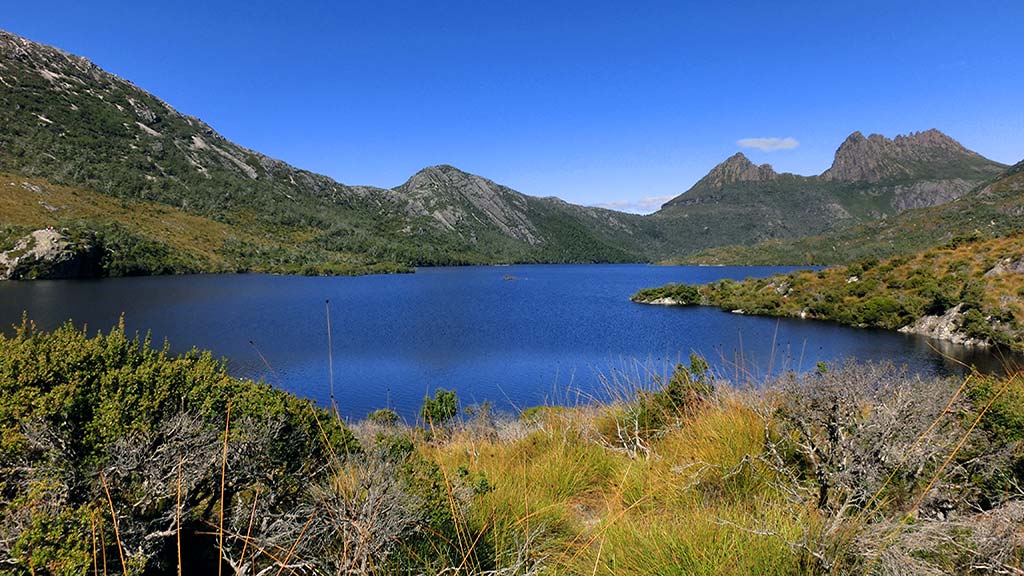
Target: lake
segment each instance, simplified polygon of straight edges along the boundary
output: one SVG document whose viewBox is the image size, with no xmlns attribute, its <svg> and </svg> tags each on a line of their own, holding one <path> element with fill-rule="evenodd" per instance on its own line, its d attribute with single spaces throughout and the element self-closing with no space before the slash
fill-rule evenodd
<svg viewBox="0 0 1024 576">
<path fill-rule="evenodd" d="M 705 356 L 717 371 L 733 380 L 745 372 L 762 381 L 768 371 L 813 369 L 818 361 L 835 362 L 847 358 L 876 361 L 892 360 L 922 374 L 957 374 L 962 368 L 946 354 L 991 369 L 998 361 L 980 353 L 937 343 L 921 337 L 883 331 L 851 328 L 827 322 L 742 316 L 711 308 L 646 306 L 627 300 L 639 288 L 674 282 L 702 283 L 724 278 L 738 279 L 792 270 L 778 267 L 682 267 L 635 265 L 526 265 L 518 266 L 425 268 L 415 274 L 328 278 L 260 275 L 213 275 L 0 283 L 0 325 L 6 328 L 19 321 L 23 311 L 46 330 L 71 319 L 93 332 L 113 327 L 123 312 L 129 331 L 151 331 L 156 344 L 167 338 L 176 352 L 198 346 L 226 358 L 232 374 L 267 381 L 326 406 L 329 402 L 329 360 L 325 301 L 330 299 L 335 393 L 343 416 L 357 418 L 386 405 L 412 420 L 426 393 L 440 387 L 455 389 L 464 404 L 490 401 L 503 410 L 547 403 L 576 403 L 620 391 L 622 381 L 650 380 L 649 373 L 666 373 L 673 363 L 695 351 Z"/>
</svg>

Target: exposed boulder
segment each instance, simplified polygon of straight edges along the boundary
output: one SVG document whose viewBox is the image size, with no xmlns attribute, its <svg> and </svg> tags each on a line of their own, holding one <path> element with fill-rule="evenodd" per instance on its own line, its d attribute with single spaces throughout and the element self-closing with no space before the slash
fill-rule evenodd
<svg viewBox="0 0 1024 576">
<path fill-rule="evenodd" d="M 632 300 L 635 302 L 644 304 L 657 305 L 674 306 L 687 305 L 688 303 L 665 296 L 667 297 L 661 297 L 649 300 Z"/>
<path fill-rule="evenodd" d="M 940 340 L 948 341 L 957 344 L 968 346 L 979 346 L 983 347 L 991 345 L 988 341 L 968 336 L 960 331 L 963 321 L 963 306 L 962 302 L 941 315 L 935 316 L 923 316 L 911 324 L 899 329 L 900 332 L 921 335 Z"/>
<path fill-rule="evenodd" d="M 101 249 L 88 242 L 74 242 L 62 233 L 52 229 L 42 229 L 35 231 L 19 240 L 12 250 L 0 253 L 0 280 L 47 279 L 81 278 L 98 276 L 101 271 Z"/>
<path fill-rule="evenodd" d="M 1024 258 L 1004 258 L 984 274 L 984 278 L 991 278 L 1011 274 L 1024 274 Z"/>
</svg>

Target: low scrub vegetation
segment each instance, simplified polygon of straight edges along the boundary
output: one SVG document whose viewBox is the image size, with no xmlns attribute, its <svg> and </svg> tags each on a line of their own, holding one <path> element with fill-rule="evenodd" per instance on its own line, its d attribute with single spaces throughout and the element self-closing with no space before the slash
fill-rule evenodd
<svg viewBox="0 0 1024 576">
<path fill-rule="evenodd" d="M 221 363 L 198 351 L 175 357 L 119 330 L 91 337 L 70 326 L 43 334 L 26 322 L 0 345 L 0 562 L 10 574 L 301 574 L 462 574 L 499 575 L 566 574 L 1015 574 L 1024 569 L 1024 413 L 1020 378 L 921 379 L 887 365 L 820 366 L 813 374 L 786 374 L 754 392 L 717 377 L 697 355 L 663 377 L 624 386 L 612 401 L 568 407 L 536 407 L 517 415 L 497 414 L 488 405 L 463 408 L 454 392 L 439 389 L 425 399 L 420 423 L 404 423 L 392 410 L 379 410 L 360 423 L 345 423 L 306 402 L 264 385 L 230 378 Z"/>
<path fill-rule="evenodd" d="M 816 271 L 806 271 L 738 282 L 727 279 L 697 287 L 679 284 L 641 290 L 633 296 L 634 301 L 649 302 L 667 298 L 681 303 L 711 305 L 743 313 L 833 320 L 849 325 L 896 329 L 906 326 L 925 316 L 940 316 L 955 309 L 954 330 L 966 338 L 1024 350 L 1024 236 L 1018 234 L 984 241 L 966 238 L 955 239 L 944 246 L 909 257 L 898 257 L 880 261 L 875 258 L 865 258 L 851 265 Z"/>
</svg>

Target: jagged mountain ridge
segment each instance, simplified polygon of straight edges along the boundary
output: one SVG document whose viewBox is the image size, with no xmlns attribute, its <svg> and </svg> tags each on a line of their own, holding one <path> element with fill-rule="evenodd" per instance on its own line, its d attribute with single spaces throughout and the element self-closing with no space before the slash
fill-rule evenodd
<svg viewBox="0 0 1024 576">
<path fill-rule="evenodd" d="M 954 139 L 934 128 L 926 131 L 896 136 L 892 140 L 876 133 L 865 137 L 858 131 L 850 135 L 837 150 L 832 166 L 820 176 L 822 180 L 843 181 L 861 181 L 875 183 L 886 180 L 917 177 L 936 180 L 941 179 L 970 177 L 974 175 L 982 178 L 994 176 L 993 163 L 976 153 L 967 149 Z"/>
<path fill-rule="evenodd" d="M 819 176 L 805 176 L 776 172 L 768 163 L 757 167 L 743 153 L 737 153 L 716 167 L 687 191 L 666 203 L 652 218 L 690 239 L 689 246 L 675 246 L 676 255 L 726 245 L 747 245 L 765 241 L 811 236 L 869 221 L 890 218 L 907 210 L 944 204 L 959 198 L 997 175 L 1007 167 L 970 151 L 940 131 L 933 129 L 891 139 L 875 134 L 866 137 L 855 131 L 838 149 L 831 167 Z"/>
<path fill-rule="evenodd" d="M 736 245 L 715 248 L 700 252 L 680 260 L 687 263 L 720 264 L 750 263 L 755 264 L 788 264 L 795 265 L 848 263 L 864 258 L 876 258 L 905 255 L 938 246 L 957 243 L 965 239 L 986 239 L 1006 236 L 1024 229 L 1024 160 L 965 195 L 949 203 L 905 211 L 892 218 L 865 222 L 849 227 L 815 236 L 772 240 L 751 245 Z"/>
</svg>

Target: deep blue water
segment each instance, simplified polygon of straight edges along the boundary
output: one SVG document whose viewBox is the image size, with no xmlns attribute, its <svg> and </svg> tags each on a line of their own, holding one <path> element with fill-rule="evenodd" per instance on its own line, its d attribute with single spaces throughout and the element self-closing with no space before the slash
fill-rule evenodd
<svg viewBox="0 0 1024 576">
<path fill-rule="evenodd" d="M 220 275 L 0 283 L 0 325 L 7 327 L 19 320 L 23 310 L 43 328 L 51 328 L 69 319 L 92 330 L 114 327 L 123 312 L 130 331 L 151 330 L 157 344 L 167 338 L 175 351 L 197 346 L 227 358 L 233 374 L 265 380 L 327 405 L 329 396 L 328 345 L 325 300 L 331 300 L 335 392 L 343 415 L 357 418 L 386 405 L 412 419 L 425 393 L 438 387 L 455 388 L 465 403 L 492 401 L 501 409 L 548 403 L 573 403 L 609 393 L 606 379 L 619 372 L 644 375 L 649 371 L 663 373 L 671 363 L 695 351 L 707 357 L 718 371 L 735 379 L 741 369 L 762 377 L 777 368 L 812 369 L 818 361 L 892 360 L 925 374 L 956 373 L 958 365 L 934 350 L 935 343 L 923 338 L 884 331 L 856 329 L 825 322 L 740 316 L 711 308 L 644 306 L 627 300 L 636 289 L 672 282 L 702 283 L 722 278 L 738 279 L 789 270 L 775 267 L 668 267 L 637 265 L 537 265 L 529 266 L 438 268 L 420 269 L 416 274 L 326 278 L 255 275 Z M 946 345 L 943 353 L 984 364 L 994 359 Z M 266 369 L 256 350 L 266 357 L 274 372 Z"/>
</svg>

